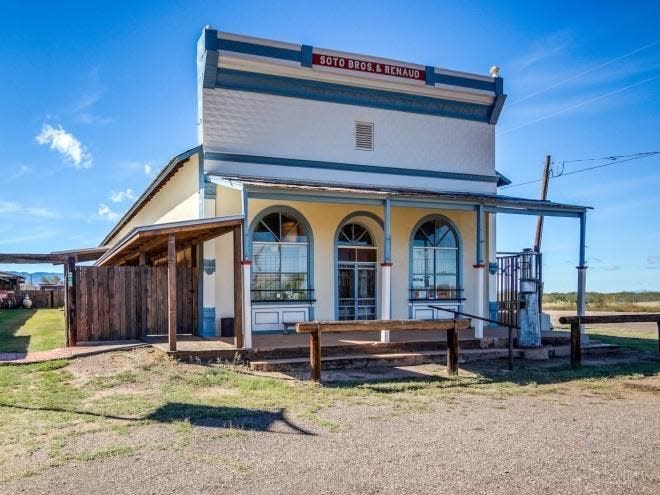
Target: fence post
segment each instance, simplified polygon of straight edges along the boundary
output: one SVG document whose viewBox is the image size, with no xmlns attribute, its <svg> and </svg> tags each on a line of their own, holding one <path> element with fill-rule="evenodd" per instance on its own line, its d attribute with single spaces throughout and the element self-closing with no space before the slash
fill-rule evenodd
<svg viewBox="0 0 660 495">
<path fill-rule="evenodd" d="M 513 330 L 511 325 L 509 325 L 508 328 L 508 367 L 509 371 L 513 371 L 513 336 L 512 334 Z"/>
<path fill-rule="evenodd" d="M 579 318 L 571 323 L 570 349 L 571 365 L 574 369 L 581 366 L 581 341 L 580 326 L 580 322 Z"/>
<path fill-rule="evenodd" d="M 75 257 L 69 257 L 67 261 L 68 273 L 71 283 L 67 279 L 66 283 L 67 291 L 67 311 L 68 329 L 67 342 L 70 347 L 76 346 L 77 342 L 77 325 L 76 302 L 76 272 Z"/>
<path fill-rule="evenodd" d="M 447 347 L 448 351 L 447 358 L 447 371 L 449 375 L 457 375 L 458 373 L 459 348 L 458 345 L 458 333 L 456 325 L 456 319 L 454 319 L 454 324 L 453 328 L 448 329 L 447 334 Z"/>
<path fill-rule="evenodd" d="M 320 343 L 321 334 L 320 330 L 317 326 L 317 329 L 310 333 L 310 357 L 311 379 L 316 382 L 321 383 L 321 341 Z"/>
</svg>

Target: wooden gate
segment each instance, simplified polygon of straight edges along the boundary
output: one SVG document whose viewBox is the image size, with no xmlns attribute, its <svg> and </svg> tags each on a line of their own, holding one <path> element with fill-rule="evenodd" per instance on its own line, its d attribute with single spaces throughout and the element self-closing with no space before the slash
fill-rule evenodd
<svg viewBox="0 0 660 495">
<path fill-rule="evenodd" d="M 139 338 L 146 335 L 166 335 L 168 327 L 167 284 L 167 266 L 80 266 L 75 268 L 76 306 L 75 314 L 77 341 L 129 340 Z M 195 334 L 197 329 L 197 269 L 186 266 L 177 266 L 177 333 Z"/>
</svg>

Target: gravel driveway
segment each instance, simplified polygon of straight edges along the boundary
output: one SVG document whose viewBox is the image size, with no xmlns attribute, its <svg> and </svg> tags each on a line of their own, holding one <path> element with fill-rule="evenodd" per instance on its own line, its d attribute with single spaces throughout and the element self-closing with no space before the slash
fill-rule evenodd
<svg viewBox="0 0 660 495">
<path fill-rule="evenodd" d="M 656 376 L 622 383 L 615 391 L 599 392 L 598 388 L 557 387 L 532 395 L 493 398 L 460 394 L 436 399 L 426 411 L 399 413 L 395 410 L 365 405 L 334 405 L 323 415 L 341 426 L 335 432 L 296 418 L 285 418 L 310 433 L 306 434 L 278 420 L 266 431 L 229 430 L 213 423 L 193 425 L 190 444 L 174 449 L 174 440 L 168 425 L 148 425 L 131 433 L 138 442 L 141 436 L 159 436 L 164 443 L 162 449 L 127 457 L 121 456 L 55 466 L 34 475 L 0 485 L 2 493 L 111 494 L 194 494 L 229 493 L 233 494 L 352 493 L 367 494 L 452 493 L 586 493 L 655 494 L 660 492 L 660 379 Z"/>
</svg>

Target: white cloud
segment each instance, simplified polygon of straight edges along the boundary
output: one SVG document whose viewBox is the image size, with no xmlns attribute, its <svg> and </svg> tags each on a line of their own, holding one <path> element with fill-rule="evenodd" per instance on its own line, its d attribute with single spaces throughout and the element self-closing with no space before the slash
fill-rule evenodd
<svg viewBox="0 0 660 495">
<path fill-rule="evenodd" d="M 110 195 L 110 199 L 113 203 L 117 203 L 122 202 L 126 200 L 133 200 L 137 199 L 137 194 L 130 188 L 128 188 L 124 191 L 112 191 Z"/>
<path fill-rule="evenodd" d="M 60 126 L 56 128 L 48 124 L 44 124 L 40 133 L 35 138 L 39 144 L 49 144 L 51 149 L 59 152 L 67 161 L 71 163 L 77 168 L 90 168 L 92 165 L 92 156 L 84 145 L 70 133 L 65 130 Z"/>
<path fill-rule="evenodd" d="M 107 205 L 103 203 L 99 205 L 98 214 L 100 217 L 110 221 L 115 221 L 120 218 L 120 214 L 110 209 Z"/>
<path fill-rule="evenodd" d="M 153 176 L 152 175 L 154 171 L 152 166 L 150 163 L 146 163 L 145 165 L 144 163 L 144 171 L 145 175 L 149 176 Z"/>
<path fill-rule="evenodd" d="M 0 201 L 0 215 L 20 215 L 44 218 L 58 218 L 58 213 L 46 208 L 25 206 L 17 202 L 5 201 Z"/>
</svg>

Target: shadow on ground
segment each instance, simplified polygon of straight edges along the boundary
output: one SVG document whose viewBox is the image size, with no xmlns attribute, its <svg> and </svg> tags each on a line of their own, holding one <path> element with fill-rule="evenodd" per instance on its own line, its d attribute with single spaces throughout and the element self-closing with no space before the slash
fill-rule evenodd
<svg viewBox="0 0 660 495">
<path fill-rule="evenodd" d="M 32 317 L 36 314 L 35 310 L 29 310 L 19 308 L 15 309 L 4 309 L 0 310 L 0 353 L 14 353 L 26 355 L 29 347 L 31 337 L 29 335 L 21 336 L 16 335 L 20 328 Z"/>
<path fill-rule="evenodd" d="M 125 421 L 136 422 L 147 420 L 162 423 L 172 423 L 178 421 L 189 421 L 192 425 L 217 428 L 229 428 L 254 431 L 308 435 L 315 434 L 295 424 L 288 418 L 284 409 L 273 411 L 235 407 L 211 406 L 183 403 L 167 403 L 147 415 L 139 417 L 124 416 L 55 407 L 24 406 L 0 402 L 0 407 L 4 407 L 24 410 L 57 412 Z"/>
</svg>

